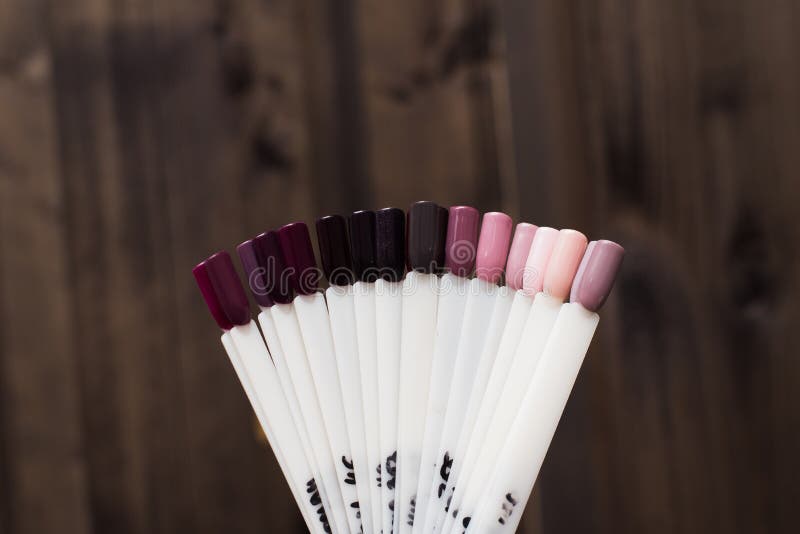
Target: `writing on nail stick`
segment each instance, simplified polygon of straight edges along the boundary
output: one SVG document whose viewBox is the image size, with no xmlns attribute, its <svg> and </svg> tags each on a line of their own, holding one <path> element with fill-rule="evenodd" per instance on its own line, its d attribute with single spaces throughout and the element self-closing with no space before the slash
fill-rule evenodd
<svg viewBox="0 0 800 534">
<path fill-rule="evenodd" d="M 309 502 L 316 511 L 319 520 L 325 533 L 331 533 L 331 529 L 329 523 L 317 486 L 315 479 L 313 478 L 306 483 L 306 491 L 309 497 Z"/>
</svg>

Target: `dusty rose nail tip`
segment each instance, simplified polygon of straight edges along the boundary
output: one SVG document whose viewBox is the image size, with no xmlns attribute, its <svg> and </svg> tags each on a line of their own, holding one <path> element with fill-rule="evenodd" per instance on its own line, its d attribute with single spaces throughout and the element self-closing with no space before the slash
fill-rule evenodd
<svg viewBox="0 0 800 534">
<path fill-rule="evenodd" d="M 289 284 L 298 295 L 308 295 L 316 292 L 318 288 L 319 274 L 307 224 L 300 222 L 294 222 L 283 226 L 277 232 L 283 254 L 289 269 Z"/>
<path fill-rule="evenodd" d="M 586 250 L 588 241 L 585 235 L 575 230 L 565 229 L 560 231 L 549 261 L 545 270 L 543 290 L 547 294 L 562 301 L 568 297 L 573 280 Z"/>
<path fill-rule="evenodd" d="M 596 312 L 602 307 L 610 293 L 620 268 L 625 252 L 623 247 L 612 241 L 600 240 L 595 242 L 591 250 L 587 249 L 580 268 L 580 277 L 576 279 L 571 296 L 571 301 L 579 303 L 589 311 Z"/>
<path fill-rule="evenodd" d="M 274 303 L 267 292 L 267 282 L 266 271 L 259 261 L 257 251 L 253 240 L 251 239 L 240 244 L 237 248 L 237 252 L 241 262 L 246 280 L 246 284 L 257 304 L 262 307 L 271 307 Z"/>
<path fill-rule="evenodd" d="M 199 289 L 205 301 L 210 313 L 220 328 L 227 331 L 231 329 L 233 325 L 223 311 L 222 306 L 211 282 L 208 272 L 206 262 L 204 261 L 194 267 L 192 271 L 197 283 Z"/>
<path fill-rule="evenodd" d="M 221 251 L 208 258 L 205 262 L 210 280 L 224 313 L 233 325 L 247 325 L 251 319 L 250 309 L 248 301 L 240 280 L 230 256 L 226 251 Z"/>
<path fill-rule="evenodd" d="M 558 230 L 550 227 L 539 227 L 535 233 L 532 242 L 529 254 L 524 268 L 523 279 L 523 288 L 526 295 L 531 296 L 535 295 L 543 290 L 544 278 L 545 271 L 557 239 L 559 234 Z"/>
<path fill-rule="evenodd" d="M 476 259 L 476 276 L 491 283 L 498 283 L 502 277 L 508 254 L 513 221 L 507 214 L 499 212 L 490 212 L 483 215 Z"/>
<path fill-rule="evenodd" d="M 454 206 L 449 209 L 448 224 L 445 251 L 445 265 L 447 270 L 457 276 L 466 277 L 472 273 L 475 265 L 480 215 L 477 209 L 467 206 Z"/>
<path fill-rule="evenodd" d="M 523 288 L 524 271 L 530 251 L 533 240 L 538 227 L 532 224 L 523 222 L 518 224 L 516 228 L 508 256 L 508 260 L 506 266 L 506 282 L 509 287 L 515 291 Z"/>
</svg>

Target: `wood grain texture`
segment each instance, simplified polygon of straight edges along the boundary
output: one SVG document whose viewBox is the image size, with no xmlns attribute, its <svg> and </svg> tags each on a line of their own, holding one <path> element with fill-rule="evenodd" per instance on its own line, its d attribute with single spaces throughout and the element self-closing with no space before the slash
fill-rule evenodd
<svg viewBox="0 0 800 534">
<path fill-rule="evenodd" d="M 198 0 L 0 0 L 0 385 L 0 533 L 303 532 L 303 524 L 271 453 L 266 448 L 189 272 L 210 253 L 292 220 L 428 199 L 509 212 L 517 218 L 619 240 L 629 249 L 624 269 L 562 421 L 520 532 L 665 532 L 793 533 L 800 466 L 800 358 L 797 200 L 800 196 L 800 67 L 797 62 L 799 9 L 792 1 L 718 0 L 532 0 Z"/>
</svg>

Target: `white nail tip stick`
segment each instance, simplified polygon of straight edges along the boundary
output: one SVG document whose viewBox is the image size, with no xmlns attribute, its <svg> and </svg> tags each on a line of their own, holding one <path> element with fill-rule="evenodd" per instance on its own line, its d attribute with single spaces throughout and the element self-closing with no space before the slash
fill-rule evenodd
<svg viewBox="0 0 800 534">
<path fill-rule="evenodd" d="M 535 290 L 540 287 L 544 290 L 536 295 L 513 364 L 487 433 L 485 441 L 474 463 L 470 463 L 470 457 L 465 460 L 465 469 L 455 486 L 451 507 L 441 532 L 459 532 L 463 527 L 465 514 L 474 510 L 479 496 L 479 488 L 487 483 L 493 469 L 500 448 L 518 412 L 520 403 L 534 374 L 541 355 L 563 302 L 569 294 L 569 289 L 587 245 L 585 235 L 573 230 L 561 230 L 552 245 L 551 252 L 543 254 L 541 249 L 553 242 L 553 232 L 545 232 L 536 244 L 541 230 L 536 233 L 529 257 L 534 256 L 528 264 L 544 273 L 541 284 L 528 282 L 528 287 Z M 546 268 L 534 267 L 533 262 L 546 255 Z"/>
<path fill-rule="evenodd" d="M 403 282 L 403 291 L 399 396 L 397 467 L 397 477 L 393 533 L 407 534 L 411 532 L 415 517 L 416 495 L 421 462 L 427 404 L 429 393 L 435 336 L 439 280 L 437 275 L 444 267 L 445 248 L 448 211 L 432 202 L 417 202 L 410 207 L 408 215 L 408 262 L 411 270 Z"/>
<path fill-rule="evenodd" d="M 445 249 L 445 267 L 448 272 L 441 277 L 436 325 L 436 333 L 431 378 L 431 385 L 428 402 L 416 502 L 414 533 L 422 532 L 427 517 L 427 509 L 442 467 L 442 460 L 437 458 L 454 371 L 469 284 L 468 278 L 474 270 L 477 247 L 480 214 L 475 208 L 464 206 L 449 207 L 447 234 Z"/>
<path fill-rule="evenodd" d="M 574 282 L 571 294 L 572 302 L 562 307 L 544 351 L 538 368 L 522 402 L 518 416 L 501 451 L 495 470 L 488 485 L 481 491 L 480 505 L 468 524 L 467 532 L 484 533 L 514 533 L 517 528 L 543 462 L 599 321 L 597 313 L 610 291 L 625 252 L 618 244 L 608 241 L 598 241 L 590 244 Z"/>
<path fill-rule="evenodd" d="M 221 340 L 237 375 L 282 469 L 309 529 L 315 533 L 331 532 L 323 503 L 316 489 L 315 477 L 310 466 L 309 460 L 300 447 L 300 440 L 295 428 L 268 352 L 254 322 L 248 319 L 249 307 L 229 256 L 224 252 L 216 254 L 194 268 L 193 272 L 211 313 L 224 332 Z M 228 316 L 226 309 L 230 312 L 236 322 L 235 326 Z"/>
<path fill-rule="evenodd" d="M 506 291 L 514 295 L 507 313 L 494 313 L 493 323 L 502 316 L 503 320 L 502 325 L 489 327 L 497 333 L 491 336 L 486 344 L 464 419 L 464 424 L 453 458 L 458 460 L 452 463 L 448 479 L 439 478 L 441 489 L 444 490 L 448 481 L 453 485 L 457 483 L 459 475 L 469 444 L 474 441 L 480 441 L 493 411 L 488 409 L 488 414 L 481 414 L 484 405 L 494 406 L 502 388 L 533 300 L 525 296 L 522 290 L 524 272 L 537 226 L 527 223 L 519 223 L 516 228 L 509 253 L 506 269 Z M 426 533 L 433 530 L 436 517 L 428 517 Z M 506 299 L 498 299 L 497 309 L 508 304 Z M 439 510 L 443 508 L 439 503 L 435 503 Z M 494 338 L 500 334 L 499 342 Z M 476 432 L 481 435 L 474 436 Z"/>
</svg>

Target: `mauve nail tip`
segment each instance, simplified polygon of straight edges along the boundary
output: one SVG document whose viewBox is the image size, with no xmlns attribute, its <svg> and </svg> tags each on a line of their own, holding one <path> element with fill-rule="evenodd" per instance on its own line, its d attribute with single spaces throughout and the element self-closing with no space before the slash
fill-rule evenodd
<svg viewBox="0 0 800 534">
<path fill-rule="evenodd" d="M 196 265 L 192 270 L 193 275 L 203 298 L 212 317 L 220 328 L 226 331 L 231 329 L 233 325 L 228 319 L 223 310 L 222 306 L 210 280 L 207 268 L 206 259 Z"/>
<path fill-rule="evenodd" d="M 592 253 L 586 260 L 585 272 L 577 285 L 576 297 L 575 302 L 579 303 L 589 311 L 596 312 L 604 305 L 613 287 L 622 264 L 625 252 L 624 248 L 616 242 L 605 240 L 598 240 L 593 248 Z"/>
</svg>

